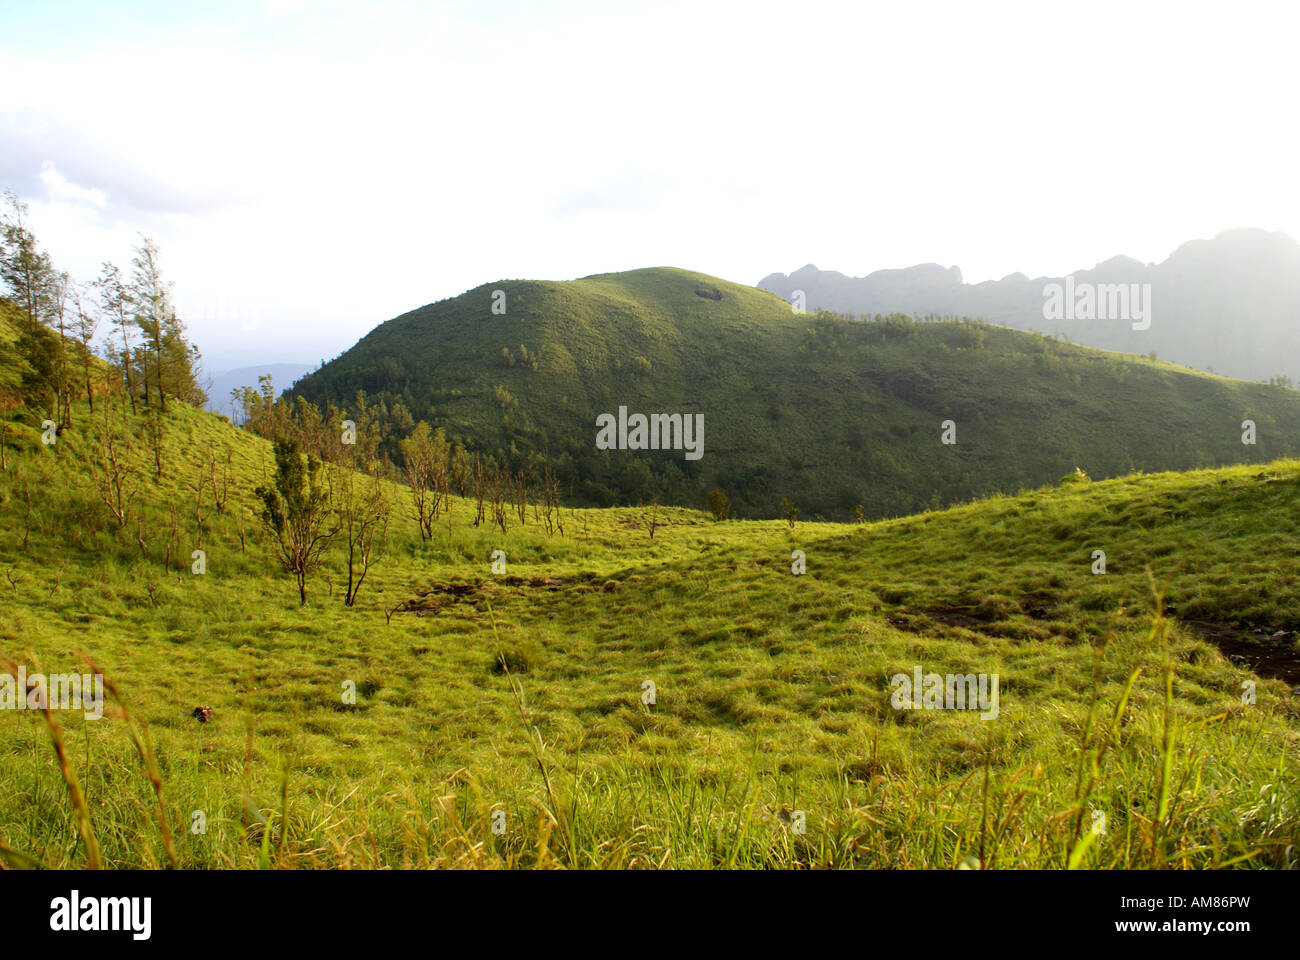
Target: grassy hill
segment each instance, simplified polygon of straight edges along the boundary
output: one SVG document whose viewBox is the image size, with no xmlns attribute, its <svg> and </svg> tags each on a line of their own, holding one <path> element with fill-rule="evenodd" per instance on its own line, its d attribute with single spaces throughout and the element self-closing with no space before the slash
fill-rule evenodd
<svg viewBox="0 0 1300 960">
<path fill-rule="evenodd" d="M 104 866 L 497 866 L 1294 867 L 1300 831 L 1300 698 L 1293 693 L 1300 529 L 1300 462 L 1072 483 L 868 525 L 723 521 L 686 509 L 565 509 L 564 534 L 547 535 L 532 518 L 506 535 L 470 525 L 474 505 L 456 500 L 433 542 L 423 545 L 404 509 L 356 607 L 342 605 L 337 551 L 302 608 L 253 519 L 253 490 L 273 469 L 269 444 L 209 413 L 168 406 L 158 471 L 144 420 L 125 418 L 122 446 L 130 448 L 126 523 L 120 526 L 103 503 L 97 420 L 81 409 L 53 447 L 23 440 L 0 480 L 0 654 L 44 672 L 81 671 L 87 654 L 131 708 L 94 722 L 75 714 L 0 710 L 0 857 L 8 866 L 86 866 L 94 845 Z M 993 721 L 959 710 L 895 710 L 890 678 L 915 670 L 998 673 L 1001 711 Z M 1237 387 L 1152 366 L 1146 375 L 1223 391 Z M 207 551 L 207 573 L 190 573 L 191 549 Z M 807 573 L 792 574 L 792 551 L 806 553 Z M 1107 551 L 1107 573 L 1093 574 L 1095 549 Z M 507 554 L 505 574 L 489 567 L 495 549 Z M 191 717 L 200 704 L 214 708 L 210 724 Z M 1166 598 L 1154 604 L 1148 566 Z"/>
<path fill-rule="evenodd" d="M 358 389 L 382 401 L 389 414 L 386 444 L 395 459 L 399 434 L 420 418 L 513 465 L 533 468 L 544 458 L 555 465 L 575 504 L 599 505 L 663 502 L 703 508 L 708 489 L 721 487 L 739 516 L 779 516 L 787 498 L 808 517 L 851 519 L 860 504 L 869 518 L 887 517 L 1042 485 L 1080 467 L 1094 477 L 1270 460 L 1300 454 L 1300 392 L 1219 378 L 1154 361 L 1093 350 L 1031 334 L 971 322 L 845 321 L 827 314 L 798 316 L 774 294 L 682 270 L 658 267 L 567 282 L 503 281 L 418 309 L 380 325 L 347 352 L 294 385 L 296 396 L 348 405 Z M 596 418 L 623 405 L 631 412 L 704 414 L 706 452 L 697 462 L 670 451 L 599 451 L 595 446 Z M 1248 417 L 1258 424 L 1258 444 L 1243 446 L 1241 424 Z M 955 421 L 957 444 L 941 444 L 941 423 Z M 505 314 L 492 313 L 495 291 L 505 292 Z"/>
</svg>

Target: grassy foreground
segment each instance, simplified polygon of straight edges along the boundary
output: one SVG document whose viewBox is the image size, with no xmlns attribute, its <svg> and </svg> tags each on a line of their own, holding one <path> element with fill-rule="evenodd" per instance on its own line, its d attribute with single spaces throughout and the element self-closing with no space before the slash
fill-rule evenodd
<svg viewBox="0 0 1300 960">
<path fill-rule="evenodd" d="M 200 867 L 1295 867 L 1300 860 L 1299 713 L 1293 630 L 1300 626 L 1300 462 L 1073 483 L 897 520 L 857 525 L 712 520 L 697 511 L 658 508 L 653 539 L 648 509 L 565 510 L 563 535 L 548 535 L 533 518 L 503 534 L 471 526 L 473 504 L 455 501 L 433 544 L 421 545 L 402 492 L 387 551 L 351 609 L 343 606 L 337 556 L 300 609 L 292 581 L 277 570 L 254 518 L 252 489 L 273 471 L 269 445 L 216 417 L 175 404 L 167 413 L 159 479 L 142 420 L 127 419 L 133 471 L 123 526 L 99 498 L 95 420 L 84 410 L 51 448 L 22 433 L 0 481 L 0 654 L 43 672 L 83 672 L 88 656 L 119 693 L 103 721 L 65 712 L 0 711 L 0 862 L 7 866 Z M 890 677 L 923 671 L 999 674 L 1000 714 L 892 708 Z M 191 550 L 206 550 L 207 573 L 190 573 Z M 792 575 L 793 550 L 806 553 L 807 574 Z M 503 549 L 508 570 L 493 574 L 490 556 Z M 1106 551 L 1106 574 L 1093 574 L 1094 550 Z M 207 725 L 190 715 L 201 704 L 214 710 Z"/>
</svg>

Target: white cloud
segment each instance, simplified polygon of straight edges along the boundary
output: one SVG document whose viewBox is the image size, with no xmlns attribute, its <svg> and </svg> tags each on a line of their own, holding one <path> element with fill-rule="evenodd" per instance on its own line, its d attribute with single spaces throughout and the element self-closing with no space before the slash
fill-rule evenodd
<svg viewBox="0 0 1300 960">
<path fill-rule="evenodd" d="M 32 204 L 42 237 L 69 270 L 125 257 L 137 229 L 157 237 L 198 341 L 213 355 L 257 350 L 272 338 L 329 357 L 377 323 L 414 306 L 502 277 L 566 277 L 654 264 L 692 267 L 744 282 L 810 262 L 851 273 L 930 260 L 960 265 L 969 280 L 1067 272 L 1119 253 L 1157 261 L 1186 239 L 1248 224 L 1300 234 L 1300 196 L 1290 189 L 1297 143 L 1289 102 L 1295 79 L 1288 32 L 1268 9 L 1240 3 L 1230 13 L 1097 3 L 1082 11 L 1036 5 L 664 4 L 574 9 L 276 2 L 266 19 L 177 32 L 176 41 L 64 55 L 59 46 L 0 55 L 0 71 L 31 81 L 0 88 L 0 134 L 11 161 L 46 193 Z"/>
<path fill-rule="evenodd" d="M 59 172 L 52 161 L 43 161 L 40 175 L 40 179 L 45 188 L 49 202 L 53 204 L 79 207 L 88 212 L 98 213 L 107 207 L 107 196 L 103 190 L 91 187 L 85 187 L 72 183 Z"/>
</svg>

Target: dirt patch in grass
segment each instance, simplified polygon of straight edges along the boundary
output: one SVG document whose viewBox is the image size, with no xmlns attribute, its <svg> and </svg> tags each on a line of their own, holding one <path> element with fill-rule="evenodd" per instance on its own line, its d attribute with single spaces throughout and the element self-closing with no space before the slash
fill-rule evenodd
<svg viewBox="0 0 1300 960">
<path fill-rule="evenodd" d="M 1178 621 L 1196 635 L 1212 643 L 1232 662 L 1247 667 L 1260 676 L 1280 679 L 1294 688 L 1300 685 L 1300 648 L 1294 631 L 1258 629 L 1251 632 L 1227 624 L 1196 620 Z"/>
<path fill-rule="evenodd" d="M 898 611 L 893 615 L 885 616 L 884 621 L 897 630 L 923 636 L 937 636 L 962 638 L 974 641 L 977 634 L 983 636 L 1001 636 L 989 624 L 956 611 L 934 608 L 914 611 Z"/>
<path fill-rule="evenodd" d="M 594 578 L 587 574 L 575 578 L 506 576 L 469 583 L 433 583 L 417 589 L 415 596 L 397 607 L 394 612 L 407 612 L 422 616 L 460 602 L 465 602 L 477 605 L 482 599 L 491 599 L 499 589 L 504 587 L 538 589 L 553 591 L 569 588 L 588 591 L 599 588 L 592 583 Z"/>
<path fill-rule="evenodd" d="M 966 606 L 952 604 L 901 610 L 885 618 L 886 622 L 898 629 L 913 633 L 925 633 L 936 624 L 997 638 L 1024 639 L 1028 636 L 1037 636 L 1039 631 L 1015 626 L 1011 621 L 1012 614 L 996 602 Z M 1050 610 L 1040 597 L 1022 599 L 1022 608 L 1018 613 L 1032 621 L 1043 620 L 1050 616 Z"/>
<path fill-rule="evenodd" d="M 394 609 L 394 613 L 415 613 L 418 617 L 462 601 L 476 602 L 481 595 L 479 584 L 471 583 L 459 583 L 457 584 L 432 584 L 417 590 L 416 596 L 399 605 Z"/>
</svg>

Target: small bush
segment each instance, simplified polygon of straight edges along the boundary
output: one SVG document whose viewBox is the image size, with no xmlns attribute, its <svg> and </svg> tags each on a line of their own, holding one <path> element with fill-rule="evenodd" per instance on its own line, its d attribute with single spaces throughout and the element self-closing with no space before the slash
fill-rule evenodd
<svg viewBox="0 0 1300 960">
<path fill-rule="evenodd" d="M 794 529 L 799 516 L 799 510 L 789 499 L 783 498 L 781 504 L 781 510 L 790 528 Z"/>
<path fill-rule="evenodd" d="M 729 500 L 723 492 L 719 488 L 714 488 L 708 494 L 708 503 L 715 521 L 722 521 L 728 519 L 730 506 Z"/>
</svg>

